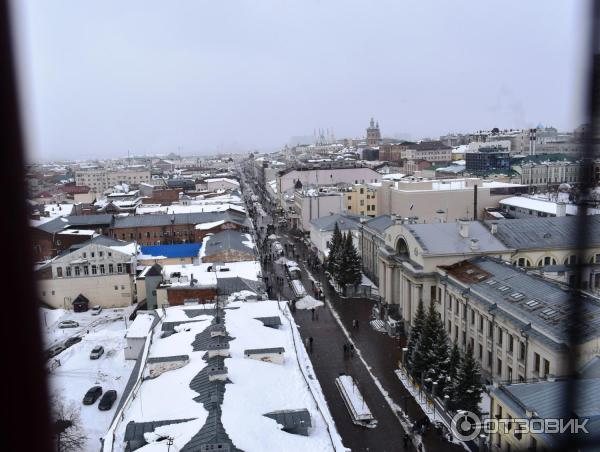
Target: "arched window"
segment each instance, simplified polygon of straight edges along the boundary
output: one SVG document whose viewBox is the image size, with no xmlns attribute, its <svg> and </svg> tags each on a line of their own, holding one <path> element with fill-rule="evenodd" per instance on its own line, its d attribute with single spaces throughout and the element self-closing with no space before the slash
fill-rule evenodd
<svg viewBox="0 0 600 452">
<path fill-rule="evenodd" d="M 408 257 L 409 253 L 409 251 L 408 246 L 406 242 L 403 238 L 399 238 L 396 244 L 396 253 L 402 256 Z"/>
<path fill-rule="evenodd" d="M 539 260 L 538 265 L 538 266 L 542 267 L 540 266 L 556 265 L 556 259 L 550 256 L 546 256 Z"/>
<path fill-rule="evenodd" d="M 517 266 L 518 267 L 531 267 L 531 261 L 527 258 L 523 257 L 519 257 L 513 261 L 513 265 Z"/>
<path fill-rule="evenodd" d="M 566 258 L 565 259 L 564 264 L 567 265 L 576 265 L 577 263 L 577 255 L 572 255 Z"/>
</svg>

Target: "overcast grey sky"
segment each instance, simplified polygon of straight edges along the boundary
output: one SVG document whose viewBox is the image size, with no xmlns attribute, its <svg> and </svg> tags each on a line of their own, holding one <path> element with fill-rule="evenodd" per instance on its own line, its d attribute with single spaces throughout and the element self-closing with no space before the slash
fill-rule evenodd
<svg viewBox="0 0 600 452">
<path fill-rule="evenodd" d="M 252 149 L 273 149 L 288 142 L 292 135 L 311 135 L 315 128 L 333 128 L 337 137 L 361 137 L 371 115 L 379 120 L 384 137 L 404 132 L 415 138 L 495 127 L 517 128 L 543 123 L 567 130 L 579 124 L 586 3 L 579 0 L 451 0 L 362 0 L 252 0 L 240 1 L 164 0 L 14 0 L 25 110 L 31 156 L 36 159 L 106 157 L 135 154 L 179 152 L 185 154 Z"/>
</svg>

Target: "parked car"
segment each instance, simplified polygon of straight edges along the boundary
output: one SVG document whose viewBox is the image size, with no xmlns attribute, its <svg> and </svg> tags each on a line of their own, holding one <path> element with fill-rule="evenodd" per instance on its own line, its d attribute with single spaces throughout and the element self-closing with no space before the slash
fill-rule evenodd
<svg viewBox="0 0 600 452">
<path fill-rule="evenodd" d="M 58 328 L 64 329 L 65 328 L 74 328 L 79 326 L 79 323 L 75 321 L 69 320 L 64 320 L 66 321 L 62 321 L 58 324 Z"/>
<path fill-rule="evenodd" d="M 97 316 L 95 315 L 99 315 L 102 311 L 103 310 L 102 306 L 98 305 L 96 305 L 92 307 L 92 315 Z"/>
<path fill-rule="evenodd" d="M 46 351 L 46 357 L 48 360 L 59 354 L 66 349 L 65 345 L 63 344 L 59 344 L 52 347 Z"/>
<path fill-rule="evenodd" d="M 95 403 L 98 398 L 102 395 L 103 391 L 101 386 L 93 386 L 88 390 L 84 396 L 83 400 L 83 404 L 86 405 L 90 405 Z"/>
<path fill-rule="evenodd" d="M 82 341 L 82 338 L 78 336 L 73 336 L 69 338 L 64 342 L 65 347 L 70 347 L 73 345 Z"/>
<path fill-rule="evenodd" d="M 104 394 L 101 399 L 98 406 L 99 410 L 106 411 L 111 409 L 117 397 L 117 394 L 115 390 L 110 390 L 105 393 Z"/>
<path fill-rule="evenodd" d="M 93 348 L 90 354 L 90 359 L 95 360 L 95 359 L 99 359 L 104 353 L 104 349 L 103 346 L 98 345 Z"/>
</svg>

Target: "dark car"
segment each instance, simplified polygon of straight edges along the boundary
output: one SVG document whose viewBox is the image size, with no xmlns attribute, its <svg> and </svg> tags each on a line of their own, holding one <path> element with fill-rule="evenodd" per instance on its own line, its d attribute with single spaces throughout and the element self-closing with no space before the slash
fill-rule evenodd
<svg viewBox="0 0 600 452">
<path fill-rule="evenodd" d="M 69 347 L 73 345 L 82 341 L 82 338 L 78 336 L 74 336 L 69 338 L 64 342 L 65 347 Z"/>
<path fill-rule="evenodd" d="M 59 344 L 54 346 L 46 351 L 46 357 L 48 360 L 59 354 L 67 348 L 64 344 Z"/>
<path fill-rule="evenodd" d="M 103 391 L 101 386 L 94 386 L 87 391 L 83 399 L 83 404 L 85 405 L 89 405 L 94 404 L 97 399 L 101 396 Z"/>
<path fill-rule="evenodd" d="M 117 394 L 115 390 L 110 390 L 105 393 L 104 394 L 101 399 L 98 406 L 99 410 L 105 411 L 111 409 L 117 397 Z"/>
</svg>

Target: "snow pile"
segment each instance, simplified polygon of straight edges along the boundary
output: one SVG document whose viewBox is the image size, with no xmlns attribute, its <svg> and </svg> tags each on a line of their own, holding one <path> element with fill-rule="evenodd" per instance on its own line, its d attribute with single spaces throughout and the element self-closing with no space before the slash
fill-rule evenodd
<svg viewBox="0 0 600 452">
<path fill-rule="evenodd" d="M 246 301 L 250 298 L 257 299 L 257 294 L 254 292 L 247 290 L 243 290 L 238 292 L 233 293 L 229 296 L 227 301 L 229 302 L 238 301 Z"/>
<path fill-rule="evenodd" d="M 176 451 L 181 450 L 202 427 L 203 423 L 198 418 L 187 422 L 165 425 L 158 427 L 152 432 L 145 433 L 144 438 L 148 444 L 136 450 L 142 452 L 160 452 L 169 450 L 167 442 L 167 438 L 173 439 L 173 443 L 170 450 Z"/>
<path fill-rule="evenodd" d="M 324 303 L 323 302 L 316 299 L 310 295 L 307 295 L 302 298 L 296 302 L 295 307 L 298 309 L 311 309 L 320 307 L 324 305 Z"/>
</svg>

